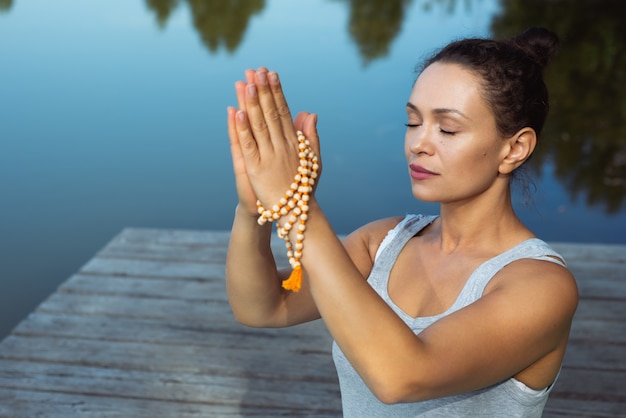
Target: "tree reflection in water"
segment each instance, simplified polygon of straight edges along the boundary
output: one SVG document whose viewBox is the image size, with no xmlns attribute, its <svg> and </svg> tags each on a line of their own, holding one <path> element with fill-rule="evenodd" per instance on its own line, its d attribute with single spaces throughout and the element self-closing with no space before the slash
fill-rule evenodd
<svg viewBox="0 0 626 418">
<path fill-rule="evenodd" d="M 555 168 L 555 175 L 564 185 L 574 199 L 579 196 L 584 196 L 588 205 L 603 205 L 607 213 L 616 213 L 621 211 L 626 192 L 626 26 L 618 16 L 623 16 L 623 2 L 619 0 L 558 0 L 547 2 L 540 0 L 503 0 L 501 14 L 492 21 L 492 33 L 498 37 L 506 37 L 531 25 L 551 28 L 560 36 L 562 44 L 559 55 L 548 67 L 546 78 L 551 94 L 551 110 L 542 139 L 542 143 L 534 157 L 533 166 L 538 172 L 546 160 L 551 159 Z"/>
<path fill-rule="evenodd" d="M 2 12 L 9 11 L 11 8 L 13 4 L 13 0 L 0 0 L 0 13 Z"/>
<path fill-rule="evenodd" d="M 338 0 L 345 3 L 350 7 L 349 34 L 357 46 L 363 62 L 367 64 L 373 60 L 386 56 L 393 41 L 400 32 L 406 9 L 411 5 L 412 0 L 395 0 L 391 1 L 369 0 Z"/>
<path fill-rule="evenodd" d="M 556 176 L 564 185 L 573 200 L 580 196 L 584 197 L 588 205 L 602 205 L 608 214 L 621 211 L 626 193 L 626 79 L 626 27 L 618 17 L 622 15 L 622 0 L 501 0 L 501 10 L 491 23 L 492 36 L 499 38 L 508 37 L 530 26 L 544 26 L 556 32 L 562 40 L 561 52 L 547 70 L 546 78 L 551 94 L 552 109 L 538 148 L 531 162 L 531 167 L 538 173 L 548 160 L 553 164 Z M 234 51 L 240 44 L 251 16 L 264 10 L 265 0 L 145 0 L 148 7 L 156 13 L 158 24 L 164 26 L 172 10 L 184 1 L 190 6 L 195 27 L 211 52 L 216 52 L 221 44 L 229 51 Z M 399 32 L 412 0 L 334 0 L 346 4 L 350 11 L 349 32 L 365 64 L 385 56 Z M 447 12 L 454 12 L 458 2 L 470 8 L 473 0 L 416 0 L 425 12 L 437 7 Z M 0 7 L 11 7 L 11 0 L 0 0 Z"/>
<path fill-rule="evenodd" d="M 184 0 L 188 5 L 191 12 L 194 26 L 200 35 L 203 42 L 212 53 L 218 52 L 220 46 L 224 46 L 227 51 L 232 52 L 236 50 L 243 38 L 250 18 L 264 9 L 266 0 Z M 145 0 L 147 7 L 155 12 L 160 26 L 164 27 L 171 13 L 183 0 L 149 0 Z"/>
</svg>

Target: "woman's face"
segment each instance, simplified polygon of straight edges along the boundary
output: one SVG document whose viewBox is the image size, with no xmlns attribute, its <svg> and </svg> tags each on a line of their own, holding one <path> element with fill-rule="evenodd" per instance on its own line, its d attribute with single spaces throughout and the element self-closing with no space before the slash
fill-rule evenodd
<svg viewBox="0 0 626 418">
<path fill-rule="evenodd" d="M 435 63 L 427 67 L 416 81 L 407 104 L 408 121 L 405 142 L 405 149 L 414 196 L 420 200 L 446 203 L 470 199 L 488 190 L 497 181 L 499 165 L 505 155 L 506 142 L 499 136 L 492 111 L 481 95 L 479 78 L 458 64 Z"/>
</svg>

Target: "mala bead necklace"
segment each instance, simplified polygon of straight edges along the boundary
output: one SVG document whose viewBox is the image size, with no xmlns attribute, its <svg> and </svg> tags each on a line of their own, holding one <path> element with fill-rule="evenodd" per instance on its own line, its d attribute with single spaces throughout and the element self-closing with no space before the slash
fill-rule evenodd
<svg viewBox="0 0 626 418">
<path fill-rule="evenodd" d="M 268 222 L 278 221 L 280 218 L 287 217 L 283 226 L 276 222 L 277 233 L 279 237 L 285 241 L 289 262 L 292 268 L 292 272 L 288 279 L 282 281 L 282 287 L 296 292 L 300 290 L 302 282 L 302 270 L 300 259 L 302 257 L 304 234 L 308 217 L 308 201 L 313 190 L 313 186 L 318 175 L 319 165 L 318 158 L 311 147 L 309 142 L 301 131 L 297 131 L 300 160 L 298 170 L 290 187 L 277 204 L 273 205 L 271 209 L 267 209 L 262 206 L 261 202 L 257 200 L 257 206 L 259 215 L 258 224 L 262 225 Z M 292 245 L 288 233 L 296 227 L 296 242 Z"/>
</svg>

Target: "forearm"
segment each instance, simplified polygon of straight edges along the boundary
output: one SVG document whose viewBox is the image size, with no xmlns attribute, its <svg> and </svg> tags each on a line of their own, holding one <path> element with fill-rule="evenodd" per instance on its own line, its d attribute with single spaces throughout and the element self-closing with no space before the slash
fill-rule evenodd
<svg viewBox="0 0 626 418">
<path fill-rule="evenodd" d="M 305 236 L 302 263 L 315 304 L 331 334 L 351 363 L 374 392 L 386 399 L 386 391 L 395 392 L 394 382 L 404 382 L 400 377 L 406 369 L 406 365 L 419 361 L 422 348 L 421 342 L 399 317 L 388 306 L 367 283 L 335 235 L 328 221 L 316 203 L 312 202 Z"/>
<path fill-rule="evenodd" d="M 272 319 L 283 299 L 284 293 L 280 285 L 281 279 L 270 248 L 271 224 L 259 226 L 255 217 L 237 208 L 231 234 L 226 261 L 226 288 L 230 304 L 236 318 L 242 323 L 252 326 L 271 326 Z"/>
</svg>

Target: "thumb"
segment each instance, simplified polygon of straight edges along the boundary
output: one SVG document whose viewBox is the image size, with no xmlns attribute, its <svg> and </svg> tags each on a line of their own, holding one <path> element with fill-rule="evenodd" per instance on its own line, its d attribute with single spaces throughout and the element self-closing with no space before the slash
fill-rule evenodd
<svg viewBox="0 0 626 418">
<path fill-rule="evenodd" d="M 318 176 L 321 176 L 322 170 L 322 162 L 319 137 L 317 128 L 317 124 L 318 118 L 316 114 L 310 114 L 305 117 L 302 126 L 302 130 L 305 136 L 309 141 L 311 147 L 317 156 L 319 168 L 318 169 Z M 317 190 L 317 182 L 315 188 Z"/>
<path fill-rule="evenodd" d="M 317 130 L 317 122 L 318 118 L 317 114 L 308 114 L 305 118 L 302 125 L 302 130 L 306 137 L 310 140 L 314 138 L 319 144 L 319 140 Z"/>
<path fill-rule="evenodd" d="M 303 133 L 309 140 L 313 149 L 319 158 L 320 155 L 320 145 L 318 132 L 317 128 L 317 124 L 318 118 L 317 114 L 309 114 L 305 119 L 303 125 Z"/>
<path fill-rule="evenodd" d="M 306 112 L 302 112 L 297 115 L 294 124 L 297 130 L 301 130 L 305 136 L 310 142 L 313 149 L 318 156 L 320 155 L 320 146 L 318 133 L 317 128 L 317 124 L 318 118 L 317 114 L 313 114 Z"/>
</svg>

